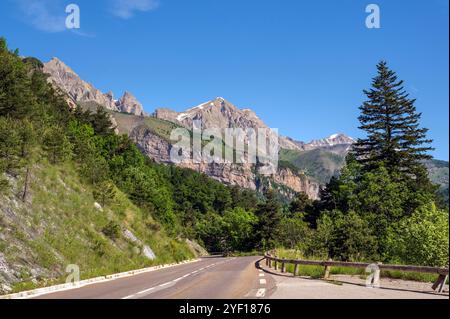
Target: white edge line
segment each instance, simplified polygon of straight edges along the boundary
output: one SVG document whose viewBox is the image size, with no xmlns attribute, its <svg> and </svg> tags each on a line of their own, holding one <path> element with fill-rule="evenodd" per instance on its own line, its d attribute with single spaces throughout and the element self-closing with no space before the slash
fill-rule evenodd
<svg viewBox="0 0 450 319">
<path fill-rule="evenodd" d="M 47 294 L 81 288 L 90 285 L 111 281 L 122 278 L 129 277 L 137 275 L 162 269 L 170 268 L 181 265 L 200 261 L 202 259 L 192 259 L 194 260 L 181 261 L 183 262 L 163 265 L 159 265 L 146 268 L 140 269 L 114 274 L 92 278 L 80 281 L 76 283 L 69 283 L 35 289 L 33 290 L 16 293 L 2 296 L 0 296 L 0 299 L 27 299 Z"/>
</svg>

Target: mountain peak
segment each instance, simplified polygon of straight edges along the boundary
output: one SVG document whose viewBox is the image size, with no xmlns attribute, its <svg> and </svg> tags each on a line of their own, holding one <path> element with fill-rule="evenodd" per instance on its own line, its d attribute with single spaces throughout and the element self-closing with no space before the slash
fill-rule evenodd
<svg viewBox="0 0 450 319">
<path fill-rule="evenodd" d="M 64 62 L 60 60 L 60 59 L 56 57 L 52 57 L 48 63 L 57 63 L 64 64 Z"/>
<path fill-rule="evenodd" d="M 137 115 L 141 116 L 144 115 L 143 107 L 139 101 L 135 98 L 135 96 L 128 91 L 125 91 L 123 95 L 119 100 L 117 103 L 117 106 L 121 112 L 123 112 Z"/>
<path fill-rule="evenodd" d="M 46 74 L 50 72 L 47 71 L 51 71 L 52 73 L 59 72 L 59 73 L 64 72 L 71 73 L 77 76 L 75 72 L 67 65 L 61 60 L 57 57 L 53 57 L 49 62 L 45 63 L 44 64 L 44 71 L 47 70 Z"/>
<path fill-rule="evenodd" d="M 98 90 L 91 84 L 81 79 L 73 70 L 57 57 L 53 57 L 50 61 L 44 64 L 44 72 L 50 76 L 49 79 L 52 83 L 68 94 L 73 103 L 77 103 L 94 102 L 110 110 L 129 113 L 137 115 L 144 115 L 143 107 L 130 92 L 126 91 L 123 96 L 119 101 L 114 100 L 112 92 L 109 92 L 105 94 Z"/>
<path fill-rule="evenodd" d="M 314 140 L 304 146 L 308 149 L 321 147 L 325 147 L 339 145 L 350 145 L 356 142 L 355 141 L 354 139 L 342 133 L 335 133 L 326 138 L 317 140 Z"/>
</svg>

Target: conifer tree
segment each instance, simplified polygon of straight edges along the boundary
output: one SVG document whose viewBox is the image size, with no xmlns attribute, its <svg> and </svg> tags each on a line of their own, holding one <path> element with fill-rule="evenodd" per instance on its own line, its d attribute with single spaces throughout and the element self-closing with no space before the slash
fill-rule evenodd
<svg viewBox="0 0 450 319">
<path fill-rule="evenodd" d="M 367 137 L 358 140 L 354 148 L 354 152 L 358 161 L 362 164 L 365 170 L 370 171 L 384 165 L 390 173 L 398 173 L 404 180 L 412 180 L 424 178 L 422 161 L 432 157 L 426 153 L 433 149 L 427 145 L 433 141 L 426 138 L 427 129 L 420 126 L 421 113 L 416 112 L 415 99 L 411 99 L 404 89 L 403 81 L 399 80 L 395 72 L 389 69 L 385 61 L 381 61 L 377 66 L 378 74 L 373 80 L 371 89 L 363 91 L 369 99 L 360 107 L 361 114 L 358 118 L 361 124 L 359 128 L 367 132 Z"/>
<path fill-rule="evenodd" d="M 93 192 L 94 198 L 100 202 L 101 206 L 103 206 L 103 207 L 113 201 L 116 196 L 116 189 L 112 181 L 104 181 L 96 186 Z"/>
<path fill-rule="evenodd" d="M 22 118 L 28 115 L 32 106 L 35 104 L 35 100 L 30 89 L 30 82 L 25 65 L 17 54 L 9 51 L 7 45 L 5 38 L 0 38 L 0 116 L 11 116 L 17 118 Z"/>
<path fill-rule="evenodd" d="M 267 245 L 273 245 L 276 236 L 275 231 L 280 223 L 281 217 L 281 206 L 272 190 L 268 190 L 264 192 L 265 200 L 263 203 L 259 204 L 255 213 L 259 220 L 257 227 L 259 238 L 263 247 Z"/>
<path fill-rule="evenodd" d="M 73 146 L 70 142 L 68 138 L 65 134 L 63 128 L 56 126 L 52 126 L 44 133 L 43 144 L 43 148 L 48 154 L 49 159 L 52 164 L 56 164 L 64 161 L 72 156 L 72 152 Z"/>
</svg>

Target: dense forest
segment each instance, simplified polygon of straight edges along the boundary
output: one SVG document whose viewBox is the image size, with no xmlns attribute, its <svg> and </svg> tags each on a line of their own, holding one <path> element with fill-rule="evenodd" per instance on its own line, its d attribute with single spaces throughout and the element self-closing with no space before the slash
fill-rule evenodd
<svg viewBox="0 0 450 319">
<path fill-rule="evenodd" d="M 7 192 L 10 187 L 7 176 L 16 176 L 24 181 L 19 197 L 21 201 L 27 198 L 27 181 L 34 168 L 44 159 L 52 165 L 68 162 L 73 163 L 83 182 L 92 185 L 93 195 L 103 207 L 113 203 L 118 189 L 146 214 L 156 219 L 172 238 L 195 239 L 210 251 L 232 252 L 261 251 L 276 247 L 283 247 L 300 250 L 305 257 L 330 258 L 348 260 L 369 260 L 440 266 L 448 265 L 449 230 L 448 211 L 440 202 L 436 188 L 429 180 L 422 160 L 427 158 L 426 130 L 420 127 L 420 116 L 392 70 L 383 62 L 378 65 L 378 74 L 374 79 L 372 89 L 366 92 L 368 99 L 361 107 L 361 129 L 367 133 L 367 138 L 359 140 L 354 150 L 346 159 L 347 164 L 339 176 L 334 178 L 321 191 L 321 200 L 313 201 L 300 192 L 290 204 L 279 201 L 277 194 L 268 189 L 262 196 L 252 191 L 224 185 L 202 174 L 186 169 L 155 163 L 143 155 L 137 147 L 127 136 L 115 134 L 108 113 L 100 108 L 95 112 L 85 111 L 80 108 L 69 108 L 64 95 L 48 84 L 40 61 L 34 58 L 20 58 L 18 51 L 9 50 L 3 38 L 0 43 L 0 192 Z M 111 224 L 106 231 L 113 239 L 116 228 Z"/>
</svg>

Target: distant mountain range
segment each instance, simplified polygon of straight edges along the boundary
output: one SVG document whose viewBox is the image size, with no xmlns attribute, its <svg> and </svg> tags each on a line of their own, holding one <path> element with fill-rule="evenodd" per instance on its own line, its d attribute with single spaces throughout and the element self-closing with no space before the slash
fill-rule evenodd
<svg viewBox="0 0 450 319">
<path fill-rule="evenodd" d="M 269 128 L 252 109 L 240 109 L 224 98 L 219 97 L 187 109 L 183 112 L 177 112 L 167 108 L 160 108 L 150 115 L 146 114 L 142 105 L 132 94 L 126 91 L 120 99 L 115 100 L 112 93 L 102 93 L 91 84 L 83 80 L 69 67 L 57 58 L 53 59 L 44 65 L 44 70 L 49 76 L 49 81 L 66 93 L 71 106 L 77 104 L 95 111 L 99 105 L 110 111 L 113 123 L 117 126 L 118 133 L 129 135 L 146 155 L 159 163 L 170 163 L 170 151 L 173 143 L 170 139 L 170 133 L 174 128 L 183 127 L 192 130 L 193 121 L 200 120 L 204 129 L 213 128 Z M 355 140 L 341 132 L 325 138 L 306 142 L 298 141 L 289 137 L 279 136 L 280 153 L 278 172 L 270 176 L 261 176 L 253 164 L 202 164 L 186 163 L 180 165 L 202 172 L 224 183 L 259 190 L 269 187 L 276 188 L 283 196 L 290 197 L 296 192 L 304 191 L 312 198 L 317 198 L 320 185 L 326 184 L 330 178 L 338 173 L 345 163 L 345 157 Z M 448 162 L 432 160 L 426 163 L 432 180 L 441 186 L 441 191 L 448 196 Z"/>
</svg>

